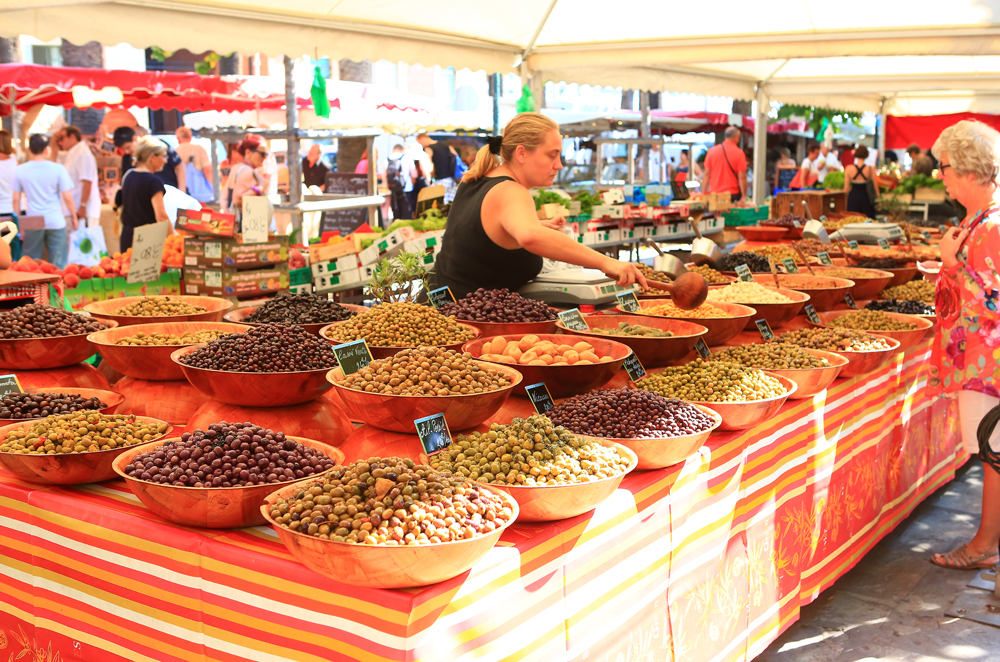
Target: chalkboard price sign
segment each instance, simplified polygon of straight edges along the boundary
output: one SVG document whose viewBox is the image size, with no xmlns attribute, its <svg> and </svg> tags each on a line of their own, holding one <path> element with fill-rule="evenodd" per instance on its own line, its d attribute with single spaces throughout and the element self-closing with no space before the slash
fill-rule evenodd
<svg viewBox="0 0 1000 662">
<path fill-rule="evenodd" d="M 559 312 L 558 315 L 564 326 L 568 329 L 578 331 L 585 331 L 589 329 L 589 327 L 578 309 L 575 308 L 570 310 Z"/>
<path fill-rule="evenodd" d="M 769 341 L 774 339 L 774 335 L 766 319 L 760 319 L 754 321 L 762 337 L 765 341 Z"/>
<path fill-rule="evenodd" d="M 367 366 L 373 361 L 372 356 L 365 340 L 361 339 L 354 341 L 334 346 L 333 349 L 335 355 L 345 376 L 350 375 Z"/>
<path fill-rule="evenodd" d="M 445 286 L 428 292 L 428 298 L 432 305 L 436 308 L 455 302 L 455 298 L 449 287 Z"/>
<path fill-rule="evenodd" d="M 647 373 L 635 353 L 633 351 L 625 360 L 623 365 L 630 379 L 634 382 L 636 382 L 645 377 Z"/>
<path fill-rule="evenodd" d="M 0 376 L 0 397 L 12 394 L 22 393 L 23 391 L 16 375 L 12 374 Z"/>
<path fill-rule="evenodd" d="M 641 307 L 637 298 L 633 290 L 616 294 L 617 297 L 622 307 L 622 309 L 628 312 L 637 312 L 641 310 Z"/>
<path fill-rule="evenodd" d="M 859 250 L 859 245 L 857 241 L 855 240 L 849 240 L 848 243 L 849 247 L 853 250 Z"/>
<path fill-rule="evenodd" d="M 362 225 L 368 221 L 368 208 L 357 208 L 355 209 L 348 209 L 330 210 L 324 211 L 321 223 L 321 232 L 339 232 L 341 236 L 346 236 L 354 232 Z"/>
<path fill-rule="evenodd" d="M 805 307 L 805 310 L 808 320 L 814 324 L 821 324 L 821 321 L 813 305 L 808 303 Z"/>
<path fill-rule="evenodd" d="M 554 408 L 554 402 L 548 389 L 544 382 L 524 387 L 535 409 L 536 413 L 541 414 L 545 414 Z"/>
<path fill-rule="evenodd" d="M 853 298 L 850 293 L 846 293 L 844 301 L 849 307 L 853 309 L 858 309 L 858 305 Z"/>
<path fill-rule="evenodd" d="M 746 264 L 737 265 L 736 270 L 737 275 L 741 281 L 749 282 L 753 282 L 753 277 L 749 268 Z"/>
<path fill-rule="evenodd" d="M 786 272 L 790 274 L 795 274 L 800 272 L 793 258 L 783 258 L 782 263 L 785 268 Z"/>
<path fill-rule="evenodd" d="M 452 437 L 443 413 L 440 413 L 414 420 L 414 425 L 423 449 L 428 456 L 435 454 L 449 447 L 452 443 Z"/>
<path fill-rule="evenodd" d="M 890 245 L 887 239 L 881 238 L 883 239 L 878 239 L 878 245 L 881 249 L 885 250 L 889 250 L 890 249 Z"/>
<path fill-rule="evenodd" d="M 818 259 L 819 259 L 821 264 L 829 266 L 833 266 L 833 263 L 828 253 L 824 251 L 817 254 Z"/>
<path fill-rule="evenodd" d="M 703 360 L 707 360 L 711 353 L 707 345 L 700 337 L 695 345 L 695 349 L 698 354 Z"/>
<path fill-rule="evenodd" d="M 329 195 L 367 196 L 369 192 L 368 185 L 368 174 L 341 172 L 328 172 L 327 175 L 324 194 Z"/>
</svg>

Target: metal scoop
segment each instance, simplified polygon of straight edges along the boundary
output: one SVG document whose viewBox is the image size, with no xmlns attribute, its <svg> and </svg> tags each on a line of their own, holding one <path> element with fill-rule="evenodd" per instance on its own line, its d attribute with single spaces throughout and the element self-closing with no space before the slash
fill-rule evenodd
<svg viewBox="0 0 1000 662">
<path fill-rule="evenodd" d="M 708 265 L 721 271 L 723 268 L 723 254 L 721 250 L 715 242 L 702 236 L 698 224 L 704 214 L 704 210 L 695 210 L 688 220 L 697 237 L 692 243 L 692 248 L 690 256 L 691 262 L 698 265 Z"/>
</svg>

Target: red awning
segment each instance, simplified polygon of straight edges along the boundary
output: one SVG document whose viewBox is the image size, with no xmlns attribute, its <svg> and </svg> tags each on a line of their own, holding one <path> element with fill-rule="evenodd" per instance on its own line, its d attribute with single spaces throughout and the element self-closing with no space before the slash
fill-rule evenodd
<svg viewBox="0 0 1000 662">
<path fill-rule="evenodd" d="M 916 143 L 921 149 L 930 149 L 942 131 L 962 120 L 978 120 L 1000 131 L 1000 116 L 974 113 L 964 112 L 960 113 L 926 116 L 898 116 L 888 115 L 886 119 L 886 149 L 905 149 L 911 144 Z"/>
<path fill-rule="evenodd" d="M 201 111 L 206 110 L 231 111 L 250 111 L 260 109 L 279 109 L 285 106 L 284 95 L 254 91 L 246 78 L 232 76 L 222 77 L 183 72 L 109 70 L 71 67 L 54 67 L 25 64 L 0 64 L 0 114 L 8 114 L 11 105 L 28 107 L 42 104 L 69 108 L 76 106 L 72 91 L 74 87 L 81 86 L 98 91 L 108 87 L 117 88 L 122 92 L 124 99 L 120 105 L 127 107 L 136 106 L 160 110 Z M 309 107 L 311 101 L 299 98 L 298 107 Z M 103 102 L 95 102 L 92 107 L 101 108 L 110 105 Z"/>
</svg>

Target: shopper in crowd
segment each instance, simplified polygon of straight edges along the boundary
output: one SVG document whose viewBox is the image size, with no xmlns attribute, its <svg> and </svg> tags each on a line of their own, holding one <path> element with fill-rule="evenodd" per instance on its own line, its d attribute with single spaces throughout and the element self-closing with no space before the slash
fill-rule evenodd
<svg viewBox="0 0 1000 662">
<path fill-rule="evenodd" d="M 734 204 L 746 199 L 747 185 L 747 160 L 745 154 L 739 147 L 740 130 L 736 127 L 730 126 L 724 131 L 724 140 L 709 150 L 705 159 L 703 185 L 703 191 L 715 193 L 729 193 Z"/>
<path fill-rule="evenodd" d="M 49 145 L 45 136 L 36 133 L 29 138 L 29 161 L 18 166 L 12 188 L 12 207 L 20 210 L 22 194 L 27 198 L 27 216 L 44 218 L 44 230 L 24 230 L 24 253 L 34 259 L 43 259 L 43 248 L 48 250 L 48 261 L 60 269 L 65 268 L 68 254 L 68 239 L 67 226 L 71 231 L 77 228 L 77 209 L 73 197 L 73 183 L 65 167 L 47 160 Z M 68 222 L 63 210 L 64 206 L 68 211 Z"/>
<path fill-rule="evenodd" d="M 691 167 L 690 160 L 690 149 L 681 151 L 679 158 L 679 164 L 676 166 L 672 165 L 668 166 L 668 177 L 671 184 L 671 188 L 674 199 L 681 200 L 685 200 L 689 198 L 690 194 L 686 184 L 690 174 Z"/>
<path fill-rule="evenodd" d="M 14 150 L 11 131 L 0 130 L 0 223 L 7 221 L 12 221 L 16 223 L 16 214 L 21 210 L 15 210 L 12 203 L 12 194 L 17 165 L 17 160 Z M 20 259 L 21 242 L 19 237 L 15 235 L 10 245 L 10 251 L 14 260 Z"/>
<path fill-rule="evenodd" d="M 167 159 L 163 167 L 156 174 L 163 184 L 172 186 L 186 192 L 186 177 L 185 166 L 176 152 L 164 143 L 167 150 Z M 115 146 L 122 155 L 122 176 L 134 167 L 134 151 L 137 136 L 136 131 L 129 127 L 121 127 L 116 129 L 113 138 Z"/>
<path fill-rule="evenodd" d="M 875 219 L 876 213 L 876 203 L 879 193 L 879 188 L 875 168 L 864 163 L 868 155 L 868 148 L 862 144 L 853 153 L 854 162 L 845 168 L 845 177 L 844 190 L 848 192 L 847 205 L 847 210 L 864 214 L 869 218 Z"/>
<path fill-rule="evenodd" d="M 842 149 L 838 158 L 839 163 L 842 163 L 846 172 L 847 167 L 854 162 L 855 154 L 857 146 L 855 145 L 848 145 Z"/>
<path fill-rule="evenodd" d="M 0 236 L 0 271 L 9 268 L 13 261 L 12 257 L 11 248 L 6 241 L 7 237 L 3 236 Z"/>
<path fill-rule="evenodd" d="M 179 143 L 175 151 L 183 164 L 185 173 L 186 192 L 200 202 L 211 202 L 215 199 L 211 161 L 207 150 L 200 145 L 193 143 L 193 134 L 190 128 L 181 125 L 174 133 Z"/>
<path fill-rule="evenodd" d="M 458 183 L 455 177 L 458 156 L 456 151 L 448 143 L 434 140 L 426 133 L 422 133 L 417 136 L 417 141 L 430 159 L 432 169 L 431 173 L 424 172 L 425 177 L 432 173 L 436 185 L 441 185 L 445 187 L 444 203 L 450 203 L 454 198 Z"/>
<path fill-rule="evenodd" d="M 941 566 L 958 569 L 989 568 L 999 563 L 998 546 L 1000 538 L 1000 429 L 978 436 L 977 431 L 986 414 L 1000 405 L 1000 314 L 997 303 L 1000 280 L 996 267 L 1000 259 L 1000 213 L 998 182 L 1000 167 L 1000 133 L 983 123 L 966 120 L 945 129 L 934 144 L 933 152 L 941 164 L 939 174 L 949 195 L 970 211 L 959 227 L 949 229 L 940 243 L 942 267 L 936 286 L 935 303 L 939 331 L 932 354 L 929 384 L 949 394 L 957 394 L 958 417 L 964 449 L 971 454 L 979 453 L 984 462 L 983 505 L 979 528 L 972 540 L 947 553 L 933 555 L 932 561 Z"/>
<path fill-rule="evenodd" d="M 232 169 L 227 183 L 223 211 L 241 216 L 242 198 L 246 195 L 266 195 L 270 185 L 270 179 L 260 171 L 270 152 L 260 136 L 249 135 L 237 146 L 236 151 L 241 156 L 241 162 Z"/>
<path fill-rule="evenodd" d="M 126 174 L 122 182 L 122 201 L 120 251 L 124 252 L 133 245 L 134 228 L 159 222 L 170 222 L 163 201 L 165 186 L 157 174 L 166 165 L 168 158 L 168 148 L 165 143 L 150 136 L 144 136 L 135 142 L 133 153 L 135 160 L 135 167 Z"/>
<path fill-rule="evenodd" d="M 80 130 L 74 126 L 67 126 L 61 130 L 58 145 L 66 154 L 64 164 L 74 185 L 73 196 L 80 225 L 88 227 L 96 227 L 100 226 L 101 202 L 98 187 L 99 183 L 96 159 L 93 154 L 88 143 L 84 142 Z"/>
<path fill-rule="evenodd" d="M 409 170 L 403 165 L 404 149 L 400 143 L 393 147 L 391 155 L 388 160 L 386 171 L 386 180 L 390 193 L 390 200 L 393 217 L 396 220 L 412 218 L 412 210 L 406 192 L 408 185 L 411 190 L 413 184 L 408 182 Z"/>
<path fill-rule="evenodd" d="M 782 147 L 780 150 L 780 157 L 778 161 L 778 166 L 783 167 L 788 167 L 796 165 L 795 160 L 791 157 L 791 153 L 790 149 L 786 147 Z"/>
<path fill-rule="evenodd" d="M 322 156 L 320 144 L 313 144 L 309 149 L 307 155 L 302 161 L 302 167 L 304 182 L 306 187 L 317 186 L 321 191 L 325 189 L 326 178 L 329 170 L 323 162 L 321 156 Z"/>
<path fill-rule="evenodd" d="M 914 143 L 909 145 L 906 151 L 912 161 L 908 175 L 914 175 L 919 174 L 927 176 L 932 176 L 934 165 L 931 157 L 923 153 L 918 144 Z"/>
<path fill-rule="evenodd" d="M 813 162 L 812 167 L 818 178 L 818 182 L 822 184 L 827 174 L 833 172 L 838 172 L 844 169 L 836 155 L 832 150 L 829 143 L 824 142 L 820 144 L 819 157 Z"/>
<path fill-rule="evenodd" d="M 410 208 L 415 211 L 420 191 L 429 185 L 429 180 L 432 169 L 432 162 L 422 146 L 417 141 L 404 153 L 403 162 L 409 174 L 409 184 L 406 190 Z"/>
<path fill-rule="evenodd" d="M 584 246 L 560 231 L 566 221 L 560 217 L 539 222 L 530 189 L 551 186 L 561 166 L 562 139 L 554 120 L 537 113 L 520 113 L 507 124 L 502 135 L 489 138 L 460 184 L 450 211 L 434 278 L 439 286 L 448 286 L 456 298 L 462 298 L 478 288 L 517 290 L 540 274 L 544 258 L 600 270 L 624 287 L 637 283 L 646 288 L 645 279 L 633 264 L 616 260 Z"/>
</svg>

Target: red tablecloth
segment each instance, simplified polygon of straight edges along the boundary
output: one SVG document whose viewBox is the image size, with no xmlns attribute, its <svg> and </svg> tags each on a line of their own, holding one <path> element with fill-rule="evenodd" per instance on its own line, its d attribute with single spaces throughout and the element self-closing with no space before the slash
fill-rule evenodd
<svg viewBox="0 0 1000 662">
<path fill-rule="evenodd" d="M 931 492 L 951 478 L 963 457 L 951 401 L 926 397 L 924 368 L 929 352 L 926 342 L 865 378 L 842 380 L 814 399 L 788 402 L 776 417 L 750 431 L 715 435 L 694 457 L 673 469 L 630 474 L 613 497 L 592 513 L 558 523 L 514 526 L 470 573 L 429 588 L 392 591 L 355 588 L 324 579 L 295 562 L 267 528 L 227 531 L 183 530 L 148 514 L 120 481 L 69 489 L 34 487 L 0 473 L 0 657 L 30 647 L 41 651 L 33 660 L 151 660 L 192 661 L 517 659 L 617 660 L 740 660 L 755 657 L 796 618 L 800 609 L 843 574 Z"/>
</svg>

